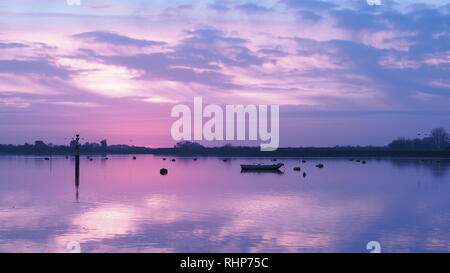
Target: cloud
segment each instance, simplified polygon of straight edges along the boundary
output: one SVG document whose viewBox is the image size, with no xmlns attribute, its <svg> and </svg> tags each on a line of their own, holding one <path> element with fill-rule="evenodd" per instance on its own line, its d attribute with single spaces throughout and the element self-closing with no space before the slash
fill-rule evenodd
<svg viewBox="0 0 450 273">
<path fill-rule="evenodd" d="M 175 50 L 173 54 L 175 58 L 183 63 L 198 67 L 213 69 L 218 69 L 220 65 L 242 67 L 257 66 L 269 61 L 267 58 L 257 56 L 248 48 L 244 45 L 249 41 L 245 39 L 238 37 L 224 35 L 224 33 L 215 29 L 198 29 L 186 32 L 191 36 L 181 41 L 179 45 L 174 48 Z"/>
<path fill-rule="evenodd" d="M 6 73 L 22 75 L 27 74 L 32 74 L 49 77 L 68 78 L 70 74 L 74 73 L 74 72 L 65 67 L 54 64 L 47 60 L 0 60 L 0 73 Z"/>
<path fill-rule="evenodd" d="M 217 12 L 226 12 L 232 9 L 227 5 L 223 3 L 225 1 L 215 1 L 215 2 L 210 4 L 207 6 L 208 8 L 216 11 Z"/>
<path fill-rule="evenodd" d="M 218 41 L 236 44 L 240 44 L 248 42 L 247 41 L 247 40 L 242 38 L 236 37 L 225 36 L 222 31 L 215 29 L 208 28 L 204 28 L 202 29 L 198 29 L 190 31 L 185 32 L 192 36 L 190 38 L 183 41 L 183 42 L 208 44 L 212 44 Z"/>
<path fill-rule="evenodd" d="M 255 65 L 261 65 L 269 60 L 263 57 L 258 56 L 245 46 L 247 40 L 239 37 L 229 36 L 215 29 L 197 29 L 192 31 L 186 31 L 189 36 L 180 42 L 169 55 L 178 65 L 181 65 L 214 70 L 219 70 L 221 65 L 228 66 L 243 67 L 247 67 Z"/>
<path fill-rule="evenodd" d="M 170 7 L 165 9 L 163 13 L 164 16 L 179 16 L 181 12 L 188 10 L 192 10 L 195 8 L 194 5 L 186 4 L 187 5 L 182 5 L 175 7 Z"/>
<path fill-rule="evenodd" d="M 303 19 L 308 21 L 317 22 L 323 19 L 323 17 L 314 12 L 306 10 L 300 10 L 298 13 L 299 16 Z"/>
<path fill-rule="evenodd" d="M 167 43 L 160 41 L 155 41 L 131 38 L 127 36 L 117 34 L 112 32 L 102 31 L 93 31 L 91 32 L 86 32 L 74 35 L 73 36 L 74 38 L 88 41 L 93 42 L 122 46 L 148 47 L 155 46 L 163 46 Z"/>
<path fill-rule="evenodd" d="M 350 9 L 345 9 L 341 10 L 336 10 L 332 11 L 331 15 L 337 20 L 337 26 L 341 28 L 349 29 L 354 30 L 380 30 L 386 28 L 386 20 L 372 13 L 368 12 L 363 12 Z"/>
<path fill-rule="evenodd" d="M 259 52 L 257 53 L 262 54 L 267 56 L 276 57 L 283 57 L 289 55 L 289 54 L 281 50 L 275 49 L 261 49 L 257 51 Z"/>
<path fill-rule="evenodd" d="M 400 31 L 411 31 L 430 34 L 440 32 L 444 32 L 448 30 L 450 23 L 450 14 L 446 13 L 443 9 L 431 8 L 424 6 L 420 8 L 417 7 L 411 10 L 403 12 L 399 10 L 391 9 L 384 7 L 376 10 L 336 9 L 331 12 L 331 16 L 337 20 L 337 25 L 342 28 L 349 30 L 375 30 L 394 29 Z"/>
<path fill-rule="evenodd" d="M 302 8 L 316 10 L 328 10 L 337 7 L 337 5 L 331 2 L 318 0 L 282 0 L 280 1 L 289 7 L 294 8 Z"/>
<path fill-rule="evenodd" d="M 0 49 L 15 48 L 21 48 L 28 47 L 28 45 L 21 43 L 1 43 L 0 41 Z"/>
<path fill-rule="evenodd" d="M 237 10 L 248 13 L 264 13 L 269 12 L 274 10 L 272 8 L 268 8 L 254 3 L 249 2 L 239 5 L 235 6 L 236 10 Z"/>
<path fill-rule="evenodd" d="M 432 95 L 433 98 L 445 98 L 450 97 L 450 86 L 440 85 L 433 85 L 431 79 L 445 81 L 448 69 L 450 68 L 449 64 L 444 62 L 433 67 L 422 60 L 420 56 L 406 52 L 399 51 L 392 49 L 381 49 L 355 42 L 343 40 L 333 40 L 321 42 L 306 40 L 308 39 L 297 39 L 298 43 L 303 46 L 299 53 L 300 55 L 309 56 L 320 54 L 329 56 L 333 58 L 335 62 L 340 63 L 343 70 L 337 74 L 329 74 L 329 78 L 335 78 L 338 82 L 345 83 L 357 83 L 356 86 L 364 85 L 377 89 L 384 94 L 385 100 L 409 107 L 418 108 L 419 104 L 415 99 L 417 93 Z M 399 65 L 395 67 L 396 62 L 403 58 L 407 58 L 411 62 L 417 62 L 414 66 L 403 66 Z M 363 82 L 358 83 L 355 80 L 356 78 L 349 78 L 348 75 L 359 75 L 365 79 Z M 387 57 L 392 58 L 391 62 L 391 66 L 386 66 L 382 60 Z M 318 69 L 315 73 L 320 73 Z M 436 101 L 432 101 L 437 105 Z"/>
<path fill-rule="evenodd" d="M 138 78 L 143 80 L 160 81 L 165 81 L 163 80 L 190 83 L 195 83 L 222 88 L 236 88 L 237 86 L 231 83 L 231 76 L 226 75 L 215 71 L 197 71 L 191 68 L 187 65 L 184 67 L 179 67 L 180 63 L 187 60 L 178 60 L 173 58 L 170 54 L 162 53 L 156 53 L 152 54 L 141 54 L 130 56 L 96 56 L 99 58 L 105 63 L 111 65 L 123 66 L 127 68 L 141 71 L 144 73 Z"/>
<path fill-rule="evenodd" d="M 135 77 L 135 79 L 150 81 L 169 81 L 200 84 L 217 88 L 228 89 L 239 89 L 243 87 L 233 82 L 234 76 L 227 74 L 224 70 L 234 67 L 245 69 L 254 66 L 260 66 L 272 60 L 270 54 L 262 54 L 261 56 L 246 47 L 247 40 L 239 37 L 226 35 L 222 32 L 215 29 L 196 29 L 184 31 L 188 36 L 180 41 L 177 45 L 171 47 L 167 47 L 170 51 L 150 53 L 143 53 L 131 55 L 102 55 L 90 50 L 81 50 L 79 54 L 71 56 L 74 58 L 81 58 L 93 62 L 100 62 L 105 65 L 121 66 L 134 71 L 138 71 L 140 75 Z"/>
</svg>

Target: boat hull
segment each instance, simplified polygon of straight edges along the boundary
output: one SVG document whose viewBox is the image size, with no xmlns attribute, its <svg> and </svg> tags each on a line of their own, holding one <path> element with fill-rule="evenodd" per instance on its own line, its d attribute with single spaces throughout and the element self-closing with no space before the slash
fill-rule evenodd
<svg viewBox="0 0 450 273">
<path fill-rule="evenodd" d="M 280 166 L 281 167 L 285 165 L 281 163 L 280 164 L 262 165 L 263 164 L 252 165 L 248 165 L 242 164 L 241 167 L 242 170 L 265 170 L 274 171 L 279 170 Z"/>
</svg>

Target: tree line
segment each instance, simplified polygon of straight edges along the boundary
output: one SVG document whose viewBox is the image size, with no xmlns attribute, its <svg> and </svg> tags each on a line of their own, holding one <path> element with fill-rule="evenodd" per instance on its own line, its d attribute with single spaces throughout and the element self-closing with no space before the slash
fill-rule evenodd
<svg viewBox="0 0 450 273">
<path fill-rule="evenodd" d="M 421 138 L 418 137 L 413 139 L 409 139 L 404 137 L 400 137 L 392 142 L 387 146 L 391 149 L 398 150 L 427 150 L 429 151 L 434 150 L 441 151 L 446 150 L 450 150 L 450 142 L 449 135 L 444 128 L 435 128 L 427 135 Z"/>
<path fill-rule="evenodd" d="M 178 142 L 173 148 L 152 148 L 123 145 L 108 145 L 106 140 L 99 141 L 101 143 L 89 142 L 80 145 L 80 149 L 83 154 L 172 154 L 195 154 L 246 155 L 262 155 L 276 154 L 293 155 L 298 154 L 324 155 L 353 155 L 364 154 L 377 156 L 378 155 L 396 155 L 396 152 L 407 155 L 412 155 L 416 152 L 423 154 L 424 151 L 433 153 L 440 152 L 450 153 L 450 142 L 449 135 L 444 128 L 434 128 L 430 133 L 423 136 L 412 139 L 401 137 L 393 141 L 386 146 L 346 146 L 324 147 L 305 147 L 279 148 L 276 153 L 259 152 L 259 147 L 232 146 L 230 143 L 220 147 L 205 147 L 198 143 L 189 141 Z M 74 153 L 74 147 L 77 142 L 71 141 L 69 145 L 55 145 L 38 140 L 31 144 L 26 143 L 22 145 L 0 144 L 0 154 L 63 154 L 68 155 Z"/>
</svg>

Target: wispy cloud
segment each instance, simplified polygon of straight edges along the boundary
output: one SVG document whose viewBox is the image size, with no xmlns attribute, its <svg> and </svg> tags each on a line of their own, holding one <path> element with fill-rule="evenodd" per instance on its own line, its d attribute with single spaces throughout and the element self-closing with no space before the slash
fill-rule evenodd
<svg viewBox="0 0 450 273">
<path fill-rule="evenodd" d="M 86 32 L 73 35 L 74 38 L 81 39 L 92 42 L 102 43 L 120 46 L 132 46 L 141 47 L 158 46 L 162 46 L 167 43 L 160 41 L 154 41 L 142 39 L 137 39 L 122 35 L 117 34 L 112 32 L 102 31 L 92 31 L 90 32 Z"/>
<path fill-rule="evenodd" d="M 272 11 L 273 11 L 273 9 L 260 5 L 250 2 L 242 4 L 236 6 L 236 9 L 247 13 L 266 13 Z"/>
</svg>

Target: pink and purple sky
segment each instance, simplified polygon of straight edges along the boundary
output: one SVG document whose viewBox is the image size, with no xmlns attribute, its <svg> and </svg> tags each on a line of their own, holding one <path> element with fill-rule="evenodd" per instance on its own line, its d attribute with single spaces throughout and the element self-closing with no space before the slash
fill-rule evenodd
<svg viewBox="0 0 450 273">
<path fill-rule="evenodd" d="M 169 1 L 81 0 L 81 6 L 69 6 L 65 0 L 0 0 L 0 143 L 20 144 L 38 139 L 63 145 L 76 133 L 81 133 L 88 142 L 107 138 L 110 144 L 128 144 L 155 147 L 172 146 L 170 110 L 175 103 L 193 103 L 193 96 L 202 96 L 206 104 L 280 104 L 280 146 L 382 145 L 399 136 L 414 137 L 435 127 L 450 128 L 450 1 L 382 0 L 381 6 L 368 6 L 365 0 Z"/>
</svg>

